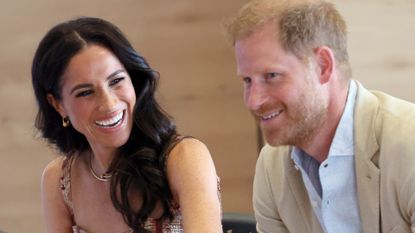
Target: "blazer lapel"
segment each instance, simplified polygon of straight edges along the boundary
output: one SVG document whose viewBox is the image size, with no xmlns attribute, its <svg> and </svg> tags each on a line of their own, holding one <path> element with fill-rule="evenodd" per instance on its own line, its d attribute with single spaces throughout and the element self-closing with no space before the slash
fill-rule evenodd
<svg viewBox="0 0 415 233">
<path fill-rule="evenodd" d="M 310 203 L 309 197 L 302 180 L 301 172 L 295 168 L 294 163 L 291 158 L 291 156 L 288 156 L 284 159 L 288 159 L 285 163 L 288 167 L 287 168 L 287 178 L 289 187 L 296 203 L 297 203 L 297 207 L 301 217 L 298 222 L 298 227 L 296 232 L 302 232 L 306 233 L 310 232 L 315 233 L 324 233 Z M 299 226 L 303 224 L 305 225 L 303 228 Z"/>
<path fill-rule="evenodd" d="M 358 200 L 363 230 L 366 233 L 377 233 L 381 231 L 380 222 L 380 171 L 378 167 L 378 153 L 379 147 L 376 136 L 377 132 L 376 120 L 375 116 L 378 109 L 378 102 L 376 97 L 368 91 L 362 87 L 360 83 L 356 82 L 358 85 L 358 90 L 355 111 L 355 124 L 354 128 L 355 146 L 355 157 L 356 179 Z"/>
</svg>

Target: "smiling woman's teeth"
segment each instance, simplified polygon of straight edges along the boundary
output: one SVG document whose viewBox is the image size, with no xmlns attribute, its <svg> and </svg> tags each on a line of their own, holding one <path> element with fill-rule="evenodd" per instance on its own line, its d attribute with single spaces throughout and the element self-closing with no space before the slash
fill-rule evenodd
<svg viewBox="0 0 415 233">
<path fill-rule="evenodd" d="M 122 111 L 114 117 L 110 119 L 101 121 L 95 121 L 96 124 L 102 127 L 113 127 L 120 123 L 122 118 L 123 118 L 123 112 L 125 111 Z"/>
</svg>

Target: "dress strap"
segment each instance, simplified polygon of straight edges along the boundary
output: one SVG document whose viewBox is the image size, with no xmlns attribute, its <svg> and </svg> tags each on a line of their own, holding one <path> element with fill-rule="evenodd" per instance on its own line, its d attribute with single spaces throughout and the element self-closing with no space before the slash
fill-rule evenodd
<svg viewBox="0 0 415 233">
<path fill-rule="evenodd" d="M 74 159 L 75 155 L 70 157 L 65 157 L 62 166 L 62 175 L 60 179 L 61 188 L 63 197 L 63 199 L 66 205 L 68 210 L 73 217 L 73 204 L 71 194 L 71 169 Z"/>
</svg>

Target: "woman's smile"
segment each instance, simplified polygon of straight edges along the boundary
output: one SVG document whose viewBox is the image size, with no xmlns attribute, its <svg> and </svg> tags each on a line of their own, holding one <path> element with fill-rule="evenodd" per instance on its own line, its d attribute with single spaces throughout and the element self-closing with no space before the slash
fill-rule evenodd
<svg viewBox="0 0 415 233">
<path fill-rule="evenodd" d="M 122 111 L 115 115 L 115 116 L 108 119 L 97 121 L 95 121 L 95 124 L 100 127 L 109 128 L 113 128 L 121 124 L 124 115 L 124 111 Z"/>
</svg>

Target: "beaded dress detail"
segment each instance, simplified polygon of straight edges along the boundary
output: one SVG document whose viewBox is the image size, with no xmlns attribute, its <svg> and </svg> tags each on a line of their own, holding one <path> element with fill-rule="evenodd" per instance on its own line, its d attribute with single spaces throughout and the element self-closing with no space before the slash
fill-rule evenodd
<svg viewBox="0 0 415 233">
<path fill-rule="evenodd" d="M 151 218 L 148 218 L 144 225 L 145 229 L 152 233 L 183 233 L 182 218 L 181 213 L 179 208 L 172 209 L 173 216 L 172 220 L 167 219 L 163 220 Z M 73 204 L 71 198 L 71 166 L 75 157 L 74 155 L 69 159 L 65 159 L 62 170 L 63 172 L 62 176 L 60 180 L 62 192 L 65 204 L 72 215 L 72 217 L 74 224 L 72 227 L 73 233 L 89 233 L 77 226 L 74 220 L 73 211 Z M 132 229 L 122 232 L 118 233 L 133 233 Z"/>
</svg>

